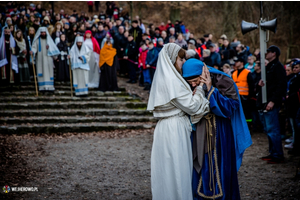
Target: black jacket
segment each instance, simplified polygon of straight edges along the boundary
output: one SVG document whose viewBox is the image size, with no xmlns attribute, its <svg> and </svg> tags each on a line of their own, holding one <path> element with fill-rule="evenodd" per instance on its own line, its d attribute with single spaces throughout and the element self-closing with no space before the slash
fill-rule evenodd
<svg viewBox="0 0 300 200">
<path fill-rule="evenodd" d="M 128 42 L 127 38 L 123 35 L 125 34 L 120 34 L 120 33 L 116 35 L 115 38 L 114 45 L 117 51 L 117 54 L 118 58 L 122 58 L 123 56 L 123 54 Z M 123 51 L 121 51 L 121 48 L 123 48 Z"/>
<path fill-rule="evenodd" d="M 129 32 L 134 38 L 135 43 L 138 45 L 139 45 L 142 40 L 142 30 L 138 25 L 136 28 L 132 27 L 131 28 L 129 31 Z"/>
<path fill-rule="evenodd" d="M 245 48 L 242 52 L 238 53 L 237 52 L 237 57 L 242 58 L 244 60 L 244 64 L 248 63 L 248 55 L 246 50 Z"/>
<path fill-rule="evenodd" d="M 265 109 L 266 105 L 271 101 L 275 103 L 274 107 L 275 106 L 280 107 L 282 103 L 282 101 L 285 96 L 287 87 L 286 74 L 285 70 L 283 66 L 279 61 L 280 60 L 276 59 L 272 61 L 266 66 L 266 83 L 265 83 L 267 87 L 267 103 L 265 104 L 262 103 L 262 96 L 261 87 L 259 86 L 258 92 L 259 90 L 257 101 L 257 107 L 260 109 Z"/>
<path fill-rule="evenodd" d="M 137 61 L 138 49 L 138 47 L 137 47 L 135 42 L 133 41 L 129 42 L 129 40 L 125 49 L 124 48 L 124 52 L 123 56 L 128 56 L 128 60 L 129 59 L 133 61 Z"/>
<path fill-rule="evenodd" d="M 287 97 L 286 102 L 285 104 L 288 117 L 293 118 L 295 118 L 299 107 L 300 105 L 300 74 L 296 74 L 293 78 L 291 78 L 288 85 L 289 85 L 287 93 L 288 99 Z"/>
</svg>

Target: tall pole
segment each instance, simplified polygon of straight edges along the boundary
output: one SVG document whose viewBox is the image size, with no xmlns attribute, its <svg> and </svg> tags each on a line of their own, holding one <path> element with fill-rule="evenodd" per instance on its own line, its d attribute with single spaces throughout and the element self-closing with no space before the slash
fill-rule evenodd
<svg viewBox="0 0 300 200">
<path fill-rule="evenodd" d="M 263 80 L 264 84 L 264 85 L 262 88 L 262 103 L 266 103 L 267 101 L 266 80 L 266 73 L 265 60 L 266 48 L 267 50 L 266 43 L 266 31 L 262 29 L 261 25 L 264 21 L 262 17 L 263 13 L 263 8 L 262 1 L 260 1 L 260 19 L 259 23 L 260 31 L 260 53 L 261 71 L 261 79 Z"/>
</svg>

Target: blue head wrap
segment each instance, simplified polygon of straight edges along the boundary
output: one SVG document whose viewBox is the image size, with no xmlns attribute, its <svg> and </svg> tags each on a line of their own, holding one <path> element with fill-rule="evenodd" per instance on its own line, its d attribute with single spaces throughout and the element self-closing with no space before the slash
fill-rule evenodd
<svg viewBox="0 0 300 200">
<path fill-rule="evenodd" d="M 240 102 L 239 107 L 233 113 L 231 117 L 231 124 L 234 136 L 234 140 L 236 155 L 236 160 L 237 170 L 239 170 L 240 166 L 241 166 L 243 154 L 246 148 L 248 148 L 252 143 L 251 135 L 250 134 L 246 120 L 244 115 L 243 110 L 241 103 Z M 202 61 L 192 58 L 185 62 L 182 68 L 183 76 L 185 78 L 186 78 L 203 74 L 202 73 L 202 69 L 204 65 Z M 209 70 L 210 73 L 217 74 L 221 74 L 231 78 L 229 75 L 214 68 L 207 66 Z M 234 81 L 233 81 L 236 91 L 238 91 L 238 89 Z M 241 102 L 239 93 L 237 92 L 239 100 Z"/>
</svg>

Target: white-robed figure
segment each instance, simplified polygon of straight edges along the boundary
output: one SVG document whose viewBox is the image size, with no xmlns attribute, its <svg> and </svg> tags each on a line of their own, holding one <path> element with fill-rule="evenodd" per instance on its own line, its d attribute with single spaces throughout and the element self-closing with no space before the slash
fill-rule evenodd
<svg viewBox="0 0 300 200">
<path fill-rule="evenodd" d="M 179 46 L 173 43 L 169 43 L 164 46 L 159 55 L 157 66 L 150 93 L 147 110 L 153 111 L 153 116 L 159 119 L 155 129 L 151 157 L 151 187 L 153 200 L 193 200 L 192 189 L 192 174 L 193 166 L 192 149 L 190 139 L 192 128 L 188 115 L 190 115 L 192 123 L 198 122 L 205 114 L 209 112 L 209 101 L 205 98 L 205 94 L 201 85 L 195 89 L 194 94 L 187 82 L 181 77 L 181 70 L 182 66 L 185 61 L 185 51 Z"/>
<path fill-rule="evenodd" d="M 89 67 L 89 61 L 91 54 L 92 51 L 84 44 L 84 38 L 81 36 L 77 36 L 74 43 L 70 51 L 71 64 L 73 73 L 73 85 L 75 89 L 75 95 L 78 96 L 84 95 L 88 95 L 88 91 L 89 73 L 90 68 Z"/>
<path fill-rule="evenodd" d="M 46 27 L 40 27 L 37 32 L 33 40 L 32 44 L 31 55 L 32 53 L 36 54 L 35 58 L 36 58 L 35 66 L 37 70 L 37 77 L 39 89 L 39 91 L 54 91 L 54 69 L 53 56 L 60 55 L 60 51 L 59 50 L 53 41 Z"/>
<path fill-rule="evenodd" d="M 6 25 L 2 30 L 2 34 L 0 40 L 0 84 L 3 85 L 8 85 L 15 82 L 15 76 L 18 72 L 18 61 L 16 55 L 17 54 L 16 50 L 17 46 L 14 38 L 11 33 L 10 29 Z"/>
<path fill-rule="evenodd" d="M 100 54 L 100 48 L 98 43 L 96 39 L 92 36 L 92 32 L 89 30 L 88 29 L 85 33 L 84 38 L 84 44 L 92 51 L 89 62 L 90 69 L 89 72 L 89 80 L 88 87 L 91 88 L 97 88 L 99 87 L 100 77 L 99 58 Z"/>
</svg>

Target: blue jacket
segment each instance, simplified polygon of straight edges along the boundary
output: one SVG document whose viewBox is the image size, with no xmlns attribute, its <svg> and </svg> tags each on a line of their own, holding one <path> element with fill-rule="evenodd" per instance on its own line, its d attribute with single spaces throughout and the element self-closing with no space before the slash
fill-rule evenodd
<svg viewBox="0 0 300 200">
<path fill-rule="evenodd" d="M 184 35 L 186 32 L 186 30 L 185 25 L 181 25 L 180 28 L 181 26 L 181 30 Z"/>
<path fill-rule="evenodd" d="M 221 61 L 221 57 L 219 53 L 213 52 L 212 51 L 210 56 L 212 63 L 212 67 L 215 63 L 216 64 L 220 65 Z"/>
<path fill-rule="evenodd" d="M 157 62 L 158 58 L 158 51 L 155 47 L 153 48 L 150 50 L 150 48 L 147 54 L 146 63 L 146 65 L 150 65 L 152 67 L 156 67 Z"/>
</svg>

